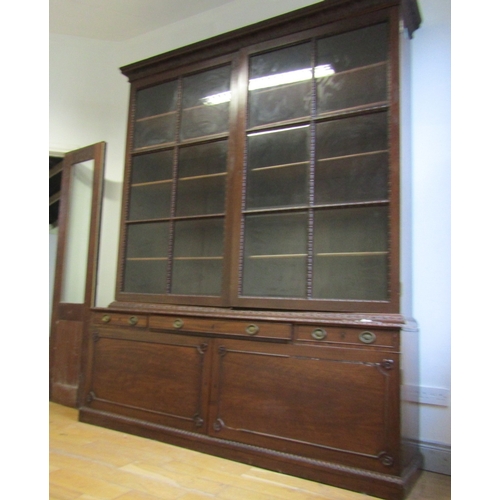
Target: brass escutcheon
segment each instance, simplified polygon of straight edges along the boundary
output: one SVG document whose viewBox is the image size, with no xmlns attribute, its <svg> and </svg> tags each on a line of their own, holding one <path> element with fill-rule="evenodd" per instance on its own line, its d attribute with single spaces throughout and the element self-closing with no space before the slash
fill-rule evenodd
<svg viewBox="0 0 500 500">
<path fill-rule="evenodd" d="M 246 327 L 246 333 L 250 335 L 254 335 L 258 333 L 259 329 L 259 327 L 258 326 L 254 324 L 251 324 Z"/>
<path fill-rule="evenodd" d="M 323 340 L 327 335 L 326 331 L 324 329 L 320 328 L 313 330 L 313 332 L 311 334 L 312 338 L 316 340 Z"/>
<path fill-rule="evenodd" d="M 364 331 L 359 334 L 359 340 L 364 343 L 366 344 L 370 344 L 376 341 L 376 335 L 373 333 L 369 331 Z"/>
<path fill-rule="evenodd" d="M 182 328 L 184 324 L 182 320 L 180 319 L 175 319 L 173 323 L 174 328 L 178 329 Z"/>
<path fill-rule="evenodd" d="M 138 322 L 138 318 L 135 316 L 131 316 L 129 319 L 129 324 L 133 326 L 137 324 Z"/>
<path fill-rule="evenodd" d="M 109 323 L 111 320 L 111 316 L 107 314 L 106 314 L 104 315 L 103 315 L 101 320 L 102 320 L 103 323 Z"/>
</svg>

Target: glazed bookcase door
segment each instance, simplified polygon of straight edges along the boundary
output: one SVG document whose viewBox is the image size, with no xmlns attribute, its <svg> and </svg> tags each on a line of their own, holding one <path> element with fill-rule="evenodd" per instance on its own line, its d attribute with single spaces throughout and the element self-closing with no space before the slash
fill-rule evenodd
<svg viewBox="0 0 500 500">
<path fill-rule="evenodd" d="M 364 17 L 327 24 L 292 35 L 245 46 L 232 54 L 189 64 L 132 81 L 128 152 L 117 298 L 122 301 L 300 310 L 391 312 L 399 311 L 399 135 L 397 23 L 387 10 Z"/>
<path fill-rule="evenodd" d="M 231 99 L 231 60 L 220 66 L 194 71 L 190 74 L 132 89 L 130 162 L 125 196 L 127 201 L 122 236 L 121 277 L 118 294 L 128 300 L 140 300 L 164 302 L 213 304 L 221 305 L 224 293 L 224 270 L 226 222 L 226 196 L 228 180 L 228 153 Z"/>
<path fill-rule="evenodd" d="M 391 164 L 390 135 L 390 115 L 395 111 L 389 90 L 391 56 L 389 22 L 386 21 L 333 35 L 319 36 L 284 47 L 259 48 L 248 59 L 248 109 L 245 133 L 246 148 L 242 202 L 240 262 L 237 303 L 252 306 L 318 309 L 329 307 L 348 310 L 390 307 L 390 290 L 391 210 L 396 204 L 391 200 L 390 181 Z"/>
</svg>

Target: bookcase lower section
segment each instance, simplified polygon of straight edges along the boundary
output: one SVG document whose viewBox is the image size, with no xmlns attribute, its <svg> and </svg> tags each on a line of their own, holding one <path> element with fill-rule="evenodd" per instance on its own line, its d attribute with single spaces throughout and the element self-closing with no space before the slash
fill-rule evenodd
<svg viewBox="0 0 500 500">
<path fill-rule="evenodd" d="M 418 475 L 421 459 L 417 448 L 402 430 L 418 431 L 418 414 L 401 399 L 401 327 L 389 322 L 373 320 L 369 330 L 356 318 L 328 318 L 316 316 L 295 316 L 282 313 L 260 315 L 248 313 L 223 312 L 214 316 L 187 307 L 182 314 L 151 314 L 96 312 L 91 323 L 86 379 L 80 411 L 80 421 L 130 433 L 280 472 L 391 500 L 403 500 Z"/>
</svg>

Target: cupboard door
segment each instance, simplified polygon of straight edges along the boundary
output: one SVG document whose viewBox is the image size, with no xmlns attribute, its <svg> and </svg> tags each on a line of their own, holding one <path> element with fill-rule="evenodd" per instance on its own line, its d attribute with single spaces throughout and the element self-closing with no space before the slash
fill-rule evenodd
<svg viewBox="0 0 500 500">
<path fill-rule="evenodd" d="M 361 466 L 385 472 L 395 464 L 398 452 L 397 441 L 399 421 L 396 402 L 398 397 L 398 359 L 396 353 L 376 352 L 366 350 L 263 344 L 234 340 L 221 340 L 216 343 L 211 420 L 209 431 L 211 435 L 235 441 L 326 461 L 341 460 L 354 466 Z"/>
<path fill-rule="evenodd" d="M 207 357 L 208 353 L 208 345 L 203 338 L 164 334 L 152 334 L 145 331 L 140 333 L 123 330 L 103 328 L 94 332 L 94 341 L 92 367 L 92 381 L 87 400 L 89 407 L 159 424 L 196 432 L 202 432 L 206 430 L 208 394 L 207 385 L 209 370 Z"/>
</svg>

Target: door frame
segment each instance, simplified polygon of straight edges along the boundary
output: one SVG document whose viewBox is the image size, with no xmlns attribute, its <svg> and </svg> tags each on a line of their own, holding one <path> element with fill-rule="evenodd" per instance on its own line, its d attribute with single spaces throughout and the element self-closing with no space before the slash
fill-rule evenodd
<svg viewBox="0 0 500 500">
<path fill-rule="evenodd" d="M 79 404 L 79 391 L 83 370 L 83 360 L 82 353 L 86 343 L 84 334 L 89 315 L 90 309 L 95 303 L 97 279 L 99 240 L 101 220 L 106 142 L 100 142 L 64 154 L 58 227 L 58 236 L 49 345 L 49 397 L 51 401 L 76 408 Z M 91 206 L 84 298 L 82 303 L 74 303 L 62 302 L 63 280 L 65 269 L 65 260 L 68 249 L 68 235 L 71 205 L 70 197 L 72 185 L 72 167 L 78 163 L 94 160 L 92 184 Z"/>
</svg>

